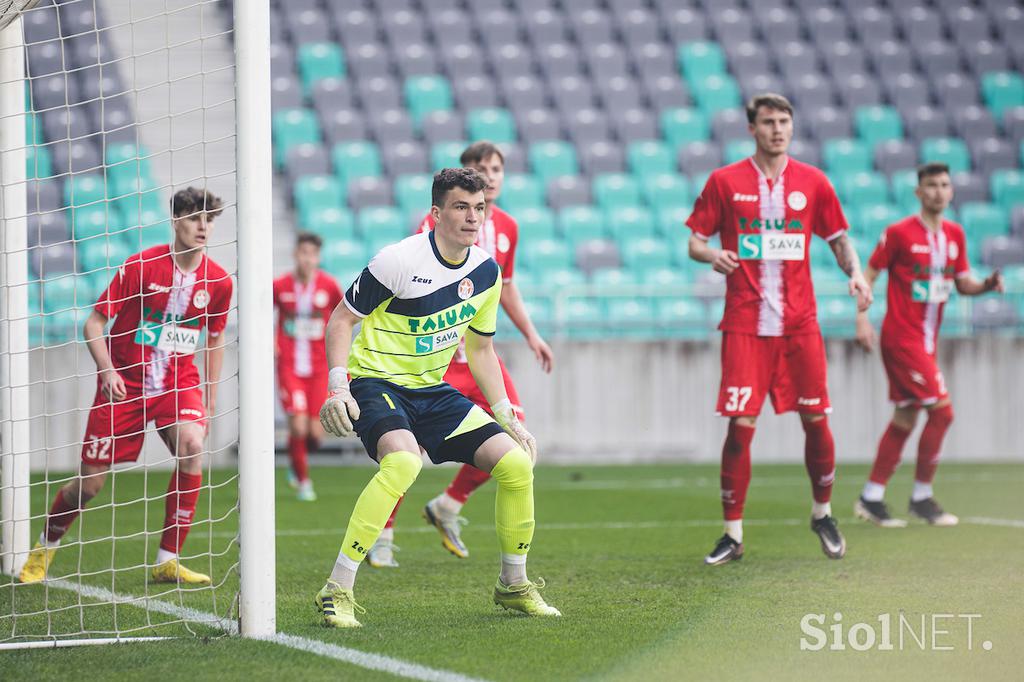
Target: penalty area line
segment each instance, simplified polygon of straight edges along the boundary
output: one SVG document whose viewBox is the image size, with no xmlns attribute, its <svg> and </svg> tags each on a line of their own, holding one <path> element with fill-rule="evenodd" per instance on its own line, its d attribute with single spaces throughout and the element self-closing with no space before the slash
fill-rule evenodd
<svg viewBox="0 0 1024 682">
<path fill-rule="evenodd" d="M 441 669 L 437 669 L 379 654 L 365 652 L 326 642 L 284 633 L 277 634 L 260 640 L 308 653 L 354 665 L 361 668 L 383 672 L 401 677 L 429 682 L 485 682 L 484 680 Z M 151 598 L 124 594 L 116 594 L 106 589 L 62 579 L 47 581 L 49 587 L 76 592 L 84 597 L 104 602 L 128 605 L 165 614 L 189 622 L 205 625 L 233 635 L 240 634 L 237 622 L 213 614 Z"/>
</svg>

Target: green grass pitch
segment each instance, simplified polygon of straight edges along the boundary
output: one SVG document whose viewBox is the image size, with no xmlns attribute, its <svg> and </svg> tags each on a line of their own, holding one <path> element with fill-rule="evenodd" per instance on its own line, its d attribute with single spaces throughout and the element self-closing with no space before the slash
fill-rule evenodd
<svg viewBox="0 0 1024 682">
<path fill-rule="evenodd" d="M 529 575 L 547 579 L 546 598 L 564 612 L 561 619 L 533 620 L 502 612 L 490 602 L 498 551 L 493 528 L 494 484 L 483 487 L 464 509 L 469 560 L 457 560 L 442 549 L 437 535 L 418 518 L 422 505 L 451 479 L 454 467 L 426 467 L 398 515 L 399 570 L 361 569 L 355 596 L 367 610 L 358 632 L 320 629 L 311 600 L 332 566 L 352 504 L 372 472 L 368 467 L 313 469 L 319 502 L 297 503 L 279 471 L 277 501 L 277 585 L 278 631 L 473 677 L 495 680 L 804 679 L 1019 679 L 1024 626 L 1021 608 L 1024 584 L 1024 465 L 944 465 L 936 481 L 937 497 L 964 521 L 956 528 L 878 529 L 852 519 L 852 506 L 867 471 L 865 466 L 840 466 L 833 505 L 849 544 L 845 560 L 827 561 L 808 527 L 810 492 L 802 466 L 755 464 L 747 508 L 744 561 L 710 569 L 700 562 L 720 533 L 717 466 L 538 467 L 536 490 L 538 528 L 530 558 Z M 221 636 L 206 625 L 160 625 L 170 617 L 128 605 L 109 606 L 64 590 L 12 585 L 0 580 L 0 640 L 12 636 L 12 613 L 30 614 L 49 601 L 50 613 L 17 618 L 18 636 L 84 629 L 176 637 L 167 642 L 0 652 L 0 679 L 65 679 L 74 671 L 84 679 L 290 680 L 393 679 L 390 675 L 274 644 Z M 228 472 L 215 472 L 213 502 L 205 492 L 185 552 L 213 551 L 214 559 L 192 559 L 187 565 L 213 571 L 216 589 L 191 592 L 146 586 L 141 561 L 154 557 L 159 535 L 142 533 L 162 522 L 162 503 L 120 505 L 114 525 L 108 509 L 86 512 L 81 526 L 86 550 L 66 546 L 58 555 L 50 575 L 84 572 L 86 584 L 161 600 L 205 612 L 230 613 L 237 585 L 233 479 Z M 800 650 L 802 617 L 822 613 L 829 646 L 836 612 L 845 630 L 863 621 L 880 636 L 879 614 L 893 614 L 892 651 Z M 112 498 L 121 504 L 142 496 L 141 474 L 118 474 Z M 903 466 L 890 487 L 888 502 L 903 516 L 913 467 Z M 897 637 L 900 611 L 919 637 L 921 615 L 926 617 L 925 651 L 905 629 L 902 651 Z M 972 621 L 972 650 L 967 649 L 966 619 L 940 616 L 981 614 Z M 937 613 L 935 643 L 954 650 L 932 650 L 932 617 Z M 167 475 L 158 471 L 149 482 L 162 491 Z M 48 500 L 36 493 L 32 510 L 41 514 Z M 109 542 L 111 531 L 134 538 Z M 96 503 L 110 502 L 110 486 Z"/>
</svg>

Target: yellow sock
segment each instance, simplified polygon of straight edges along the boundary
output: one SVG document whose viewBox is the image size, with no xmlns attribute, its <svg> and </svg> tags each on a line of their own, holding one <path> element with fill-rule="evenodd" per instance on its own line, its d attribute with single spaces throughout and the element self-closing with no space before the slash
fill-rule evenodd
<svg viewBox="0 0 1024 682">
<path fill-rule="evenodd" d="M 524 555 L 528 553 L 535 528 L 533 488 L 533 462 L 522 448 L 517 447 L 504 455 L 490 473 L 497 483 L 495 514 L 495 523 L 502 554 Z"/>
<path fill-rule="evenodd" d="M 381 459 L 380 468 L 367 485 L 359 497 L 353 510 L 341 550 L 345 556 L 357 563 L 364 559 L 367 551 L 373 546 L 398 501 L 406 492 L 416 478 L 422 467 L 421 455 L 405 451 L 396 451 L 386 455 Z"/>
</svg>

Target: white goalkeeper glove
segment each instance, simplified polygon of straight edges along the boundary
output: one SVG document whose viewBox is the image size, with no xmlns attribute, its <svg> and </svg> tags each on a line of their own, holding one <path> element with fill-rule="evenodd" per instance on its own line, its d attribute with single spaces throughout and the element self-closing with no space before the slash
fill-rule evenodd
<svg viewBox="0 0 1024 682">
<path fill-rule="evenodd" d="M 496 421 L 527 453 L 533 462 L 536 462 L 537 454 L 536 440 L 526 429 L 519 420 L 510 401 L 506 399 L 490 407 Z"/>
<path fill-rule="evenodd" d="M 359 406 L 350 393 L 347 377 L 346 368 L 331 368 L 329 375 L 329 394 L 320 411 L 320 420 L 325 431 L 339 437 L 348 437 L 354 433 L 354 422 L 359 419 L 360 413 Z"/>
</svg>

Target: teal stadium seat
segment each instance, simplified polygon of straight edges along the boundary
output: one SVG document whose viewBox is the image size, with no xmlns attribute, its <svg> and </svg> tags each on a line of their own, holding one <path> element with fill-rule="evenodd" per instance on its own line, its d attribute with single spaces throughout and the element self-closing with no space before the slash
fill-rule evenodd
<svg viewBox="0 0 1024 682">
<path fill-rule="evenodd" d="M 172 229 L 167 209 L 162 210 L 151 207 L 140 207 L 136 205 L 120 205 L 121 224 L 127 228 L 121 234 L 122 240 L 135 252 L 160 244 L 170 243 L 172 236 Z"/>
<path fill-rule="evenodd" d="M 518 223 L 520 242 L 527 242 L 536 239 L 550 239 L 556 236 L 554 213 L 548 207 L 527 207 L 520 210 L 515 217 Z"/>
<path fill-rule="evenodd" d="M 1008 170 L 1004 169 L 994 171 L 990 178 L 991 194 L 995 202 L 1009 213 L 1015 205 L 1024 204 L 1024 173 L 1018 170 Z"/>
<path fill-rule="evenodd" d="M 852 338 L 855 332 L 856 310 L 856 303 L 853 298 L 845 294 L 838 295 L 826 295 L 818 296 L 817 305 L 819 322 L 823 335 L 827 337 Z"/>
<path fill-rule="evenodd" d="M 882 203 L 878 204 L 861 206 L 858 214 L 850 210 L 851 217 L 856 216 L 851 222 L 851 231 L 855 234 L 870 239 L 877 240 L 888 226 L 902 219 L 904 215 L 898 206 L 894 204 Z"/>
<path fill-rule="evenodd" d="M 389 238 L 394 241 L 398 241 L 410 235 L 411 231 L 402 213 L 398 208 L 391 206 L 372 206 L 360 210 L 357 215 L 357 229 L 366 240 Z"/>
<path fill-rule="evenodd" d="M 672 252 L 664 240 L 652 238 L 625 238 L 619 244 L 623 262 L 626 266 L 639 271 L 654 268 L 669 267 L 672 262 Z"/>
<path fill-rule="evenodd" d="M 592 182 L 592 190 L 595 201 L 602 208 L 606 210 L 619 207 L 640 205 L 640 185 L 633 176 L 623 173 L 608 173 L 597 175 Z"/>
<path fill-rule="evenodd" d="M 677 51 L 677 59 L 681 74 L 692 84 L 708 76 L 715 75 L 723 75 L 727 73 L 725 56 L 723 51 L 717 43 L 704 41 L 693 41 L 680 44 Z"/>
<path fill-rule="evenodd" d="M 301 44 L 298 49 L 297 60 L 298 69 L 304 92 L 308 97 L 317 81 L 327 78 L 339 78 L 345 76 L 346 70 L 344 55 L 340 46 L 334 43 L 326 42 L 313 42 Z"/>
<path fill-rule="evenodd" d="M 961 218 L 968 244 L 968 252 L 973 261 L 980 258 L 981 246 L 986 238 L 1006 235 L 1009 230 L 1009 221 L 1007 211 L 996 204 L 981 202 L 968 202 L 961 207 Z"/>
<path fill-rule="evenodd" d="M 376 144 L 365 141 L 350 141 L 336 144 L 332 150 L 332 161 L 334 172 L 341 182 L 346 187 L 351 180 L 358 177 L 380 177 L 383 173 L 383 169 L 379 149 Z"/>
<path fill-rule="evenodd" d="M 879 142 L 894 140 L 902 140 L 904 136 L 902 121 L 898 112 L 894 107 L 879 105 L 857 107 L 854 115 L 856 130 L 859 138 L 873 150 Z"/>
<path fill-rule="evenodd" d="M 153 176 L 148 150 L 133 143 L 112 143 L 107 147 L 104 155 L 107 177 L 116 180 L 122 177 Z"/>
<path fill-rule="evenodd" d="M 691 82 L 691 89 L 695 99 L 702 111 L 710 117 L 720 111 L 742 107 L 742 100 L 739 86 L 733 77 L 729 75 L 707 75 L 699 80 Z"/>
<path fill-rule="evenodd" d="M 426 114 L 436 111 L 447 111 L 452 109 L 454 104 L 451 88 L 447 79 L 441 76 L 433 75 L 423 75 L 407 78 L 404 84 L 404 94 L 406 104 L 415 121 L 419 122 Z"/>
<path fill-rule="evenodd" d="M 594 206 L 580 206 L 566 207 L 559 212 L 559 225 L 562 236 L 573 246 L 587 240 L 606 238 L 608 232 L 604 214 Z"/>
<path fill-rule="evenodd" d="M 710 138 L 710 125 L 708 117 L 698 109 L 688 108 L 675 108 L 663 110 L 660 115 L 660 126 L 662 135 L 667 142 L 674 148 L 693 142 L 704 142 Z"/>
<path fill-rule="evenodd" d="M 873 166 L 873 160 L 871 151 L 866 144 L 858 140 L 850 139 L 831 139 L 825 141 L 823 145 L 823 157 L 825 169 L 830 176 L 835 177 L 850 173 L 871 171 Z"/>
<path fill-rule="evenodd" d="M 982 78 L 982 93 L 986 106 L 991 110 L 993 115 L 997 120 L 1001 120 L 1005 110 L 1012 107 L 1024 106 L 1024 79 L 1019 72 L 992 72 L 985 74 Z"/>
<path fill-rule="evenodd" d="M 367 253 L 366 243 L 362 241 L 353 239 L 334 238 L 329 240 L 325 240 L 321 255 L 322 267 L 328 272 L 337 277 L 344 275 L 348 276 L 361 271 L 367 264 L 371 254 Z"/>
<path fill-rule="evenodd" d="M 467 135 L 470 140 L 489 140 L 496 143 L 511 143 L 517 140 L 516 128 L 512 115 L 508 110 L 500 108 L 484 108 L 471 110 L 467 117 Z"/>
<path fill-rule="evenodd" d="M 93 173 L 71 175 L 68 181 L 64 183 L 64 205 L 71 207 L 94 206 L 101 205 L 107 200 L 107 185 L 104 176 L 101 172 L 91 172 Z"/>
<path fill-rule="evenodd" d="M 279 169 L 283 167 L 288 151 L 299 144 L 310 143 L 319 143 L 321 136 L 320 126 L 313 111 L 309 109 L 296 108 L 279 110 L 272 115 L 272 127 L 275 161 Z"/>
<path fill-rule="evenodd" d="M 607 229 L 618 242 L 624 239 L 657 236 L 657 225 L 653 214 L 649 209 L 636 206 L 624 206 L 609 209 L 605 212 Z"/>
<path fill-rule="evenodd" d="M 564 141 L 545 141 L 533 143 L 530 147 L 528 153 L 529 163 L 531 172 L 543 182 L 546 183 L 553 178 L 561 176 L 574 176 L 578 174 L 579 167 L 575 149 L 572 144 Z"/>
<path fill-rule="evenodd" d="M 573 265 L 573 255 L 568 245 L 562 241 L 550 239 L 538 239 L 524 244 L 522 249 L 525 261 L 533 272 L 547 282 L 543 273 L 561 269 L 570 269 Z"/>
<path fill-rule="evenodd" d="M 72 236 L 76 240 L 84 240 L 106 235 L 108 231 L 108 219 L 113 216 L 113 212 L 108 212 L 107 204 L 97 204 L 71 209 L 72 226 L 73 230 Z"/>
<path fill-rule="evenodd" d="M 517 215 L 522 208 L 531 207 L 541 207 L 545 205 L 545 192 L 543 184 L 537 177 L 527 174 L 508 174 L 505 178 L 500 202 L 502 207 L 512 213 L 513 216 Z"/>
<path fill-rule="evenodd" d="M 561 266 L 542 271 L 538 275 L 538 279 L 541 284 L 549 287 L 551 291 L 580 290 L 584 288 L 586 284 L 586 278 L 582 271 L 574 267 L 563 267 Z"/>
<path fill-rule="evenodd" d="M 756 145 L 752 139 L 746 139 L 742 140 L 733 140 L 726 144 L 725 149 L 724 158 L 725 164 L 731 164 L 742 160 L 752 156 L 756 150 Z"/>
<path fill-rule="evenodd" d="M 642 282 L 646 285 L 655 289 L 661 293 L 675 295 L 676 290 L 680 290 L 688 284 L 690 280 L 686 272 L 674 267 L 662 267 L 643 270 L 641 274 Z"/>
<path fill-rule="evenodd" d="M 77 275 L 66 275 L 42 281 L 41 297 L 42 311 L 46 313 L 52 313 L 76 307 Z M 93 301 L 84 300 L 82 305 L 87 305 Z"/>
<path fill-rule="evenodd" d="M 876 172 L 858 172 L 841 176 L 838 183 L 840 195 L 845 208 L 853 212 L 861 206 L 883 204 L 889 201 L 888 184 L 884 175 Z"/>
<path fill-rule="evenodd" d="M 456 168 L 461 166 L 460 156 L 469 143 L 462 141 L 448 141 L 434 144 L 431 149 L 431 162 L 432 172 L 435 173 L 444 168 Z"/>
<path fill-rule="evenodd" d="M 963 140 L 952 138 L 928 138 L 921 143 L 920 158 L 922 163 L 938 162 L 948 164 L 951 174 L 969 172 L 971 168 L 970 155 L 966 144 Z"/>
<path fill-rule="evenodd" d="M 43 146 L 30 145 L 25 147 L 26 159 L 26 179 L 41 179 L 53 176 L 52 159 L 50 151 L 47 147 Z"/>
<path fill-rule="evenodd" d="M 647 140 L 649 141 L 638 141 L 630 143 L 627 149 L 627 159 L 629 171 L 645 185 L 651 177 L 674 173 L 676 168 L 676 158 L 672 147 L 661 141 Z"/>
<path fill-rule="evenodd" d="M 907 205 L 908 203 L 917 201 L 915 191 L 918 183 L 916 171 L 910 170 L 899 171 L 891 175 L 890 182 L 893 197 L 897 205 L 902 206 Z"/>
<path fill-rule="evenodd" d="M 645 298 L 621 297 L 616 296 L 608 300 L 606 304 L 610 335 L 627 338 L 649 338 L 655 335 L 656 319 L 655 308 L 651 301 Z"/>
<path fill-rule="evenodd" d="M 603 268 L 593 272 L 591 276 L 591 283 L 600 291 L 617 290 L 623 287 L 637 286 L 640 282 L 640 278 L 638 274 L 630 270 L 619 268 Z"/>
<path fill-rule="evenodd" d="M 76 244 L 76 255 L 78 260 L 79 268 L 82 272 L 91 272 L 98 271 L 105 274 L 109 269 L 119 267 L 134 251 L 121 239 L 89 239 Z"/>
<path fill-rule="evenodd" d="M 311 232 L 320 236 L 326 241 L 337 239 L 351 239 L 355 237 L 355 221 L 351 211 L 346 208 L 337 206 L 325 206 L 310 211 L 306 217 L 302 227 Z"/>
<path fill-rule="evenodd" d="M 606 312 L 603 299 L 592 297 L 584 297 L 574 296 L 568 298 L 561 308 L 561 316 L 558 321 L 569 338 L 582 339 L 597 339 L 605 336 Z"/>
<path fill-rule="evenodd" d="M 674 235 L 684 235 L 687 241 L 692 231 L 685 224 L 691 213 L 690 206 L 684 205 L 679 206 L 670 206 L 658 210 L 657 219 L 659 231 L 663 236 L 672 239 Z"/>
<path fill-rule="evenodd" d="M 645 176 L 641 182 L 641 191 L 645 203 L 654 210 L 660 212 L 666 209 L 685 208 L 688 213 L 693 203 L 690 184 L 685 176 L 672 172 Z"/>
<path fill-rule="evenodd" d="M 86 311 L 77 310 L 72 308 L 63 310 L 50 314 L 41 315 L 41 327 L 45 344 L 49 347 L 72 343 L 79 339 L 81 326 L 88 315 Z"/>
<path fill-rule="evenodd" d="M 710 323 L 706 306 L 700 300 L 689 297 L 667 296 L 658 298 L 655 304 L 658 328 L 663 335 L 673 338 L 696 339 L 706 338 L 710 332 Z"/>
<path fill-rule="evenodd" d="M 394 194 L 397 204 L 404 213 L 418 213 L 417 220 L 428 212 L 430 207 L 433 178 L 430 174 L 406 174 L 398 176 L 394 185 Z"/>
<path fill-rule="evenodd" d="M 314 211 L 326 208 L 342 208 L 346 203 L 344 186 L 333 175 L 309 175 L 299 178 L 295 183 L 293 189 L 293 198 L 299 215 L 300 223 L 307 224 L 309 215 Z"/>
</svg>

